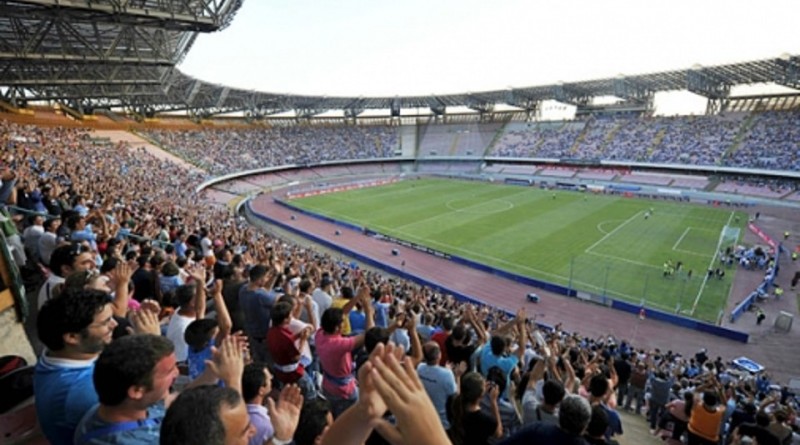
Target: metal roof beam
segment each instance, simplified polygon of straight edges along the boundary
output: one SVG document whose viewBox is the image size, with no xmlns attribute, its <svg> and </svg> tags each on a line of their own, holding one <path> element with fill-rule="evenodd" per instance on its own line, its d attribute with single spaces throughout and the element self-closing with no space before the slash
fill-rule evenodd
<svg viewBox="0 0 800 445">
<path fill-rule="evenodd" d="M 0 52 L 0 59 L 11 60 L 44 61 L 60 61 L 117 63 L 138 64 L 145 64 L 165 66 L 173 66 L 172 62 L 168 59 L 158 58 L 136 57 L 127 57 L 113 56 L 109 57 L 94 55 L 53 54 L 31 53 L 18 53 Z"/>
<path fill-rule="evenodd" d="M 534 111 L 538 109 L 541 103 L 541 100 L 527 95 L 520 91 L 512 89 L 506 91 L 505 103 L 509 105 L 521 108 L 527 111 Z"/>
<path fill-rule="evenodd" d="M 581 90 L 573 86 L 562 84 L 554 86 L 554 99 L 560 102 L 575 105 L 586 105 L 591 101 L 592 94 Z"/>
<path fill-rule="evenodd" d="M 626 78 L 618 78 L 613 81 L 614 91 L 614 96 L 630 101 L 643 103 L 652 102 L 654 93 L 652 90 L 633 80 Z"/>
<path fill-rule="evenodd" d="M 774 76 L 776 83 L 791 88 L 800 90 L 800 57 L 788 55 L 776 60 L 777 70 Z"/>
<path fill-rule="evenodd" d="M 687 89 L 691 92 L 713 100 L 723 99 L 729 97 L 731 85 L 718 76 L 714 74 L 707 69 L 701 68 L 688 70 L 686 74 Z"/>
<path fill-rule="evenodd" d="M 242 4 L 242 0 L 212 0 L 187 2 L 171 1 L 143 2 L 133 2 L 125 0 L 109 0 L 102 2 L 86 0 L 20 0 L 13 3 L 0 5 L 0 15 L 10 16 L 23 15 L 53 16 L 68 14 L 73 20 L 86 20 L 149 27 L 155 27 L 180 31 L 212 32 L 220 30 L 229 24 L 234 14 Z"/>
</svg>

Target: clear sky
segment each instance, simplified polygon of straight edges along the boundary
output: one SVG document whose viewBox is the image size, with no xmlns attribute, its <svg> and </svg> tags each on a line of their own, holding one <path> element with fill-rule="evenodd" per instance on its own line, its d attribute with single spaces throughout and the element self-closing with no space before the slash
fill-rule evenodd
<svg viewBox="0 0 800 445">
<path fill-rule="evenodd" d="M 228 29 L 217 33 L 200 35 L 180 68 L 188 74 L 210 82 L 269 92 L 324 95 L 384 96 L 456 93 L 547 84 L 685 68 L 698 64 L 709 65 L 777 57 L 784 53 L 800 54 L 800 0 L 723 1 L 711 0 L 526 0 L 246 0 Z"/>
</svg>

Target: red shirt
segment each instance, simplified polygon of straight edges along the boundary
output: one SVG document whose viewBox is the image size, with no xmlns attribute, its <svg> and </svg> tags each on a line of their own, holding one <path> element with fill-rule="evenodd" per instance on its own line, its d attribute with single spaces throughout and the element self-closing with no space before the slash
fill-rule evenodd
<svg viewBox="0 0 800 445">
<path fill-rule="evenodd" d="M 294 342 L 294 335 L 285 325 L 270 327 L 265 340 L 269 351 L 276 366 L 274 371 L 276 379 L 285 384 L 290 384 L 295 382 L 304 375 L 304 367 L 299 362 L 300 352 Z M 285 369 L 280 370 L 281 366 Z M 295 368 L 290 371 L 289 368 Z"/>
<path fill-rule="evenodd" d="M 443 331 L 439 331 L 431 336 L 431 340 L 435 342 L 439 345 L 441 353 L 440 365 L 445 366 L 448 360 L 447 353 L 446 345 L 446 341 L 449 336 L 447 332 Z"/>
</svg>

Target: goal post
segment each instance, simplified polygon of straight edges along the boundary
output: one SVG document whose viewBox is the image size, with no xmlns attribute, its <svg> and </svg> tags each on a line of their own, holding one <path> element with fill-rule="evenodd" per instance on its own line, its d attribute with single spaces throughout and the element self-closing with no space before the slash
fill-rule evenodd
<svg viewBox="0 0 800 445">
<path fill-rule="evenodd" d="M 708 267 L 709 271 L 713 268 L 713 264 L 721 258 L 721 257 L 730 246 L 732 252 L 739 240 L 741 229 L 736 227 L 732 227 L 727 224 L 721 229 L 719 240 Z M 691 315 L 694 316 L 696 309 L 709 278 L 710 278 L 708 273 L 704 273 L 704 278 L 691 309 Z"/>
</svg>

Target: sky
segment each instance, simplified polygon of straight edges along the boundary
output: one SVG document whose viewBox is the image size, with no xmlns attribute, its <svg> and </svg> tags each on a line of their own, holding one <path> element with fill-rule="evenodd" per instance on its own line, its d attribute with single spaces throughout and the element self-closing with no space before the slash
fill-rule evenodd
<svg viewBox="0 0 800 445">
<path fill-rule="evenodd" d="M 186 73 L 212 83 L 268 92 L 338 96 L 385 96 L 459 93 L 539 85 L 645 73 L 778 57 L 782 54 L 800 54 L 800 40 L 796 25 L 800 12 L 800 0 L 725 1 L 709 0 L 636 1 L 620 0 L 400 0 L 246 0 L 229 27 L 221 32 L 200 35 L 179 68 Z"/>
</svg>

